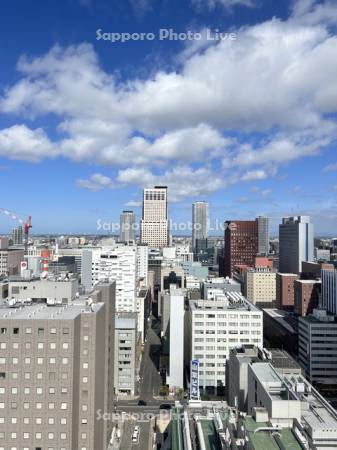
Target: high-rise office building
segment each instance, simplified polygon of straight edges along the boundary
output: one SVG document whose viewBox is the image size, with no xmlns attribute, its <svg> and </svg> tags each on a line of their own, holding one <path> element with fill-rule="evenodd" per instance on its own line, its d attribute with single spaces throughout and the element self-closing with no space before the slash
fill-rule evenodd
<svg viewBox="0 0 337 450">
<path fill-rule="evenodd" d="M 135 213 L 132 211 L 123 211 L 121 215 L 120 216 L 120 233 L 119 240 L 122 242 L 135 241 L 136 237 L 135 229 L 136 223 Z"/>
<path fill-rule="evenodd" d="M 22 245 L 23 243 L 23 229 L 21 225 L 16 228 L 13 229 L 12 233 L 12 237 L 13 245 Z"/>
<path fill-rule="evenodd" d="M 322 279 L 322 306 L 329 312 L 337 316 L 337 272 L 331 264 L 331 268 L 323 268 L 321 273 Z"/>
<path fill-rule="evenodd" d="M 92 256 L 92 286 L 103 280 L 116 280 L 116 312 L 136 312 L 136 286 L 137 264 L 137 250 L 136 246 L 119 245 L 115 247 L 99 249 L 94 249 Z"/>
<path fill-rule="evenodd" d="M 208 238 L 209 224 L 209 204 L 203 201 L 199 201 L 192 204 L 192 246 L 194 251 L 197 246 L 197 241 L 205 240 Z"/>
<path fill-rule="evenodd" d="M 247 265 L 254 268 L 255 258 L 258 252 L 258 223 L 256 219 L 255 221 L 225 221 L 225 238 L 224 261 L 224 275 L 231 277 L 235 266 L 240 265 Z"/>
<path fill-rule="evenodd" d="M 268 255 L 269 253 L 269 218 L 260 216 L 256 218 L 258 225 L 258 253 L 261 255 Z"/>
<path fill-rule="evenodd" d="M 145 188 L 143 194 L 143 214 L 141 222 L 141 243 L 146 244 L 151 248 L 157 249 L 165 247 L 169 245 L 168 207 L 167 200 L 167 186 L 156 186 L 153 188 Z"/>
<path fill-rule="evenodd" d="M 300 273 L 303 261 L 314 261 L 314 226 L 310 221 L 310 217 L 306 216 L 296 216 L 292 217 L 283 218 L 282 223 L 279 227 L 279 272 L 284 273 Z"/>
<path fill-rule="evenodd" d="M 81 298 L 59 307 L 49 306 L 40 300 L 14 309 L 2 304 L 0 316 L 0 448 L 7 449 L 101 449 L 106 448 L 110 438 L 113 422 L 108 420 L 97 420 L 97 410 L 112 415 L 113 401 L 113 392 L 114 310 L 115 284 L 100 284 L 91 295 L 91 299 Z M 28 299 L 21 294 L 21 301 Z"/>
</svg>

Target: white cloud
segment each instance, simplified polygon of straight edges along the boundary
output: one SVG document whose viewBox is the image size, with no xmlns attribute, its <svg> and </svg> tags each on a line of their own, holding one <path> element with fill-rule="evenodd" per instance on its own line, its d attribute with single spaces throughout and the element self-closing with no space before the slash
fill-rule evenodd
<svg viewBox="0 0 337 450">
<path fill-rule="evenodd" d="M 330 172 L 337 171 L 337 163 L 332 163 L 330 164 L 325 167 L 324 167 L 323 171 L 326 172 Z"/>
<path fill-rule="evenodd" d="M 151 185 L 167 185 L 169 194 L 170 201 L 179 201 L 185 198 L 205 196 L 226 186 L 225 180 L 211 171 L 211 169 L 205 167 L 197 169 L 194 169 L 188 166 L 180 166 L 167 170 L 160 174 L 155 174 L 144 168 L 134 167 L 120 170 L 115 181 L 121 186 L 135 185 L 141 188 Z"/>
<path fill-rule="evenodd" d="M 264 170 L 260 169 L 255 169 L 257 170 L 250 170 L 244 173 L 241 178 L 244 182 L 245 181 L 262 180 L 267 178 L 268 175 L 267 174 Z"/>
<path fill-rule="evenodd" d="M 125 206 L 130 207 L 138 207 L 142 206 L 142 202 L 140 201 L 131 200 L 126 203 L 125 202 Z"/>
<path fill-rule="evenodd" d="M 192 0 L 192 4 L 199 8 L 207 6 L 209 9 L 213 9 L 215 6 L 219 5 L 224 7 L 228 9 L 237 6 L 241 6 L 252 7 L 257 6 L 257 0 Z"/>
<path fill-rule="evenodd" d="M 105 189 L 109 189 L 113 188 L 113 183 L 112 179 L 99 173 L 95 173 L 88 178 L 90 179 L 80 179 L 76 180 L 76 183 L 78 187 L 87 189 L 96 192 Z"/>
<path fill-rule="evenodd" d="M 288 20 L 273 19 L 260 24 L 240 28 L 237 41 L 224 41 L 201 48 L 185 49 L 178 69 L 169 71 L 159 71 L 144 79 L 132 79 L 121 82 L 114 74 L 104 71 L 92 46 L 85 44 L 63 48 L 56 45 L 46 54 L 36 58 L 21 57 L 18 63 L 21 78 L 16 84 L 8 87 L 0 101 L 0 111 L 33 120 L 52 114 L 59 123 L 49 136 L 42 129 L 19 125 L 0 131 L 0 149 L 7 157 L 36 161 L 60 155 L 73 160 L 121 167 L 120 176 L 125 178 L 142 176 L 143 182 L 157 179 L 158 170 L 174 177 L 174 169 L 163 171 L 165 167 L 185 167 L 187 178 L 192 185 L 185 186 L 186 195 L 200 191 L 193 177 L 202 163 L 210 179 L 206 181 L 206 189 L 212 179 L 233 182 L 243 179 L 262 179 L 276 174 L 278 167 L 304 157 L 317 155 L 337 137 L 336 122 L 333 118 L 337 110 L 337 89 L 336 84 L 337 62 L 337 37 L 330 32 L 331 19 L 337 12 L 337 5 L 328 1 L 318 6 L 309 1 L 296 1 L 292 14 Z M 233 131 L 237 139 L 229 138 Z M 182 198 L 182 188 L 176 196 Z M 220 188 L 225 184 L 216 182 Z"/>
<path fill-rule="evenodd" d="M 55 146 L 50 141 L 43 130 L 40 128 L 32 130 L 24 125 L 14 125 L 14 126 L 0 130 L 0 155 L 12 159 L 23 160 L 33 162 L 37 162 L 42 159 L 48 157 L 53 157 L 57 156 L 58 152 Z"/>
</svg>

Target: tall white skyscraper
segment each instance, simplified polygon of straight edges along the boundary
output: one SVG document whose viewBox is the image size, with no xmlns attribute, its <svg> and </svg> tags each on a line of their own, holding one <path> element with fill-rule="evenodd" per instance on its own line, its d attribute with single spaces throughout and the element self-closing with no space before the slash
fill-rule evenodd
<svg viewBox="0 0 337 450">
<path fill-rule="evenodd" d="M 282 223 L 279 227 L 279 254 L 279 271 L 282 273 L 301 273 L 301 266 L 303 261 L 314 261 L 314 227 L 310 220 L 310 216 L 296 216 L 292 217 L 283 218 Z"/>
<path fill-rule="evenodd" d="M 153 188 L 145 188 L 143 194 L 143 216 L 141 222 L 141 243 L 146 244 L 151 248 L 161 248 L 169 245 L 168 209 L 167 202 L 167 186 L 156 186 Z"/>
<path fill-rule="evenodd" d="M 192 245 L 194 250 L 197 245 L 197 240 L 203 240 L 207 239 L 208 235 L 209 227 L 209 204 L 203 201 L 199 201 L 192 204 Z"/>
<path fill-rule="evenodd" d="M 120 235 L 119 240 L 122 242 L 135 241 L 136 237 L 135 228 L 135 221 L 136 223 L 135 214 L 133 211 L 123 211 L 121 215 L 120 216 Z"/>
<path fill-rule="evenodd" d="M 256 218 L 258 225 L 258 253 L 261 255 L 268 255 L 269 253 L 269 218 L 260 216 Z"/>
<path fill-rule="evenodd" d="M 91 261 L 91 282 L 93 286 L 104 280 L 116 281 L 116 312 L 136 312 L 136 284 L 137 262 L 137 246 L 118 245 L 114 247 L 97 248 L 92 250 Z M 90 273 L 86 275 L 86 279 L 90 278 Z M 88 258 L 88 269 L 90 261 Z"/>
</svg>

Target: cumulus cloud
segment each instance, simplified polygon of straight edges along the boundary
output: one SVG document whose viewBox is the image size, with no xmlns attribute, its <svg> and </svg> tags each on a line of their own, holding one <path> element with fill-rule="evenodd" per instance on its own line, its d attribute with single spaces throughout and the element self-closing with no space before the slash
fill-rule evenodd
<svg viewBox="0 0 337 450">
<path fill-rule="evenodd" d="M 119 171 L 117 176 L 116 181 L 120 186 L 131 185 L 143 188 L 150 185 L 168 185 L 169 200 L 174 202 L 179 201 L 185 198 L 204 196 L 212 193 L 226 186 L 225 180 L 219 175 L 214 174 L 211 169 L 205 167 L 194 169 L 189 166 L 180 166 L 167 170 L 159 174 L 155 174 L 145 168 L 134 167 L 125 169 Z"/>
<path fill-rule="evenodd" d="M 50 141 L 43 130 L 42 128 L 31 129 L 24 125 L 14 125 L 14 126 L 0 130 L 0 155 L 12 159 L 23 160 L 33 162 L 37 162 L 44 158 L 57 156 L 59 153 L 56 147 Z"/>
<path fill-rule="evenodd" d="M 141 175 L 142 183 L 156 181 L 161 173 L 164 178 L 173 177 L 171 183 L 175 187 L 177 175 L 172 168 L 164 171 L 163 167 L 175 167 L 185 171 L 186 179 L 192 184 L 176 190 L 175 198 L 182 198 L 182 190 L 188 196 L 197 195 L 201 188 L 210 189 L 212 183 L 222 189 L 225 183 L 246 180 L 263 179 L 276 174 L 278 168 L 300 158 L 317 155 L 336 139 L 337 131 L 334 115 L 337 111 L 336 75 L 337 71 L 337 38 L 329 29 L 337 10 L 337 5 L 328 1 L 317 5 L 312 1 L 299 0 L 295 4 L 288 20 L 273 19 L 237 30 L 239 38 L 235 41 L 223 41 L 189 52 L 185 49 L 177 70 L 161 70 L 144 79 L 133 78 L 122 82 L 113 74 L 104 71 L 92 46 L 84 44 L 64 48 L 56 46 L 40 57 L 21 57 L 17 65 L 21 76 L 17 83 L 7 88 L 0 99 L 0 112 L 24 117 L 26 122 L 0 131 L 0 151 L 8 157 L 36 161 L 61 155 L 75 161 L 120 167 L 119 183 L 136 183 Z M 51 114 L 57 119 L 58 125 L 49 136 L 40 128 L 28 127 L 27 123 Z M 204 178 L 206 186 L 198 187 L 196 175 Z M 242 0 L 249 7 L 254 3 Z"/>
<path fill-rule="evenodd" d="M 245 181 L 262 180 L 267 178 L 267 174 L 264 170 L 260 169 L 256 169 L 258 170 L 250 170 L 244 173 L 241 178 L 244 182 Z"/>
<path fill-rule="evenodd" d="M 109 189 L 113 188 L 113 183 L 112 179 L 99 173 L 95 173 L 88 178 L 90 179 L 80 179 L 76 180 L 76 183 L 78 187 L 90 190 L 96 192 L 105 189 Z"/>
</svg>

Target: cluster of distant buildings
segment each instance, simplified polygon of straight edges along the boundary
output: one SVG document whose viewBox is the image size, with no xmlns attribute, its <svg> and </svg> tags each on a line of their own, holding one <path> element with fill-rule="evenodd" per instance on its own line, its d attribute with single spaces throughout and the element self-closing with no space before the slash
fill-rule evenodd
<svg viewBox="0 0 337 450">
<path fill-rule="evenodd" d="M 25 251 L 19 229 L 9 238 L 0 238 L 0 446 L 3 440 L 5 448 L 91 449 L 104 447 L 111 433 L 111 424 L 96 421 L 94 411 L 100 410 L 109 412 L 118 398 L 137 398 L 139 391 L 139 373 L 149 317 L 152 313 L 161 319 L 161 337 L 160 374 L 172 398 L 185 391 L 192 403 L 213 399 L 227 399 L 226 412 L 212 412 L 206 418 L 198 414 L 197 435 L 202 443 L 204 420 L 224 448 L 259 448 L 255 442 L 255 433 L 265 436 L 265 448 L 276 448 L 279 438 L 284 448 L 306 448 L 304 442 L 317 448 L 336 448 L 337 437 L 331 432 L 331 446 L 323 436 L 326 419 L 335 432 L 336 413 L 314 388 L 328 394 L 337 387 L 337 274 L 334 261 L 337 241 L 323 241 L 314 247 L 314 227 L 307 216 L 284 218 L 280 227 L 278 240 L 270 240 L 268 217 L 259 217 L 251 221 L 226 221 L 223 239 L 209 237 L 209 208 L 207 202 L 196 202 L 192 208 L 192 238 L 170 236 L 166 186 L 144 189 L 140 236 L 136 236 L 136 218 L 133 210 L 121 213 L 119 237 L 89 237 L 35 238 Z M 289 352 L 265 352 L 263 347 L 284 349 Z"/>
</svg>

